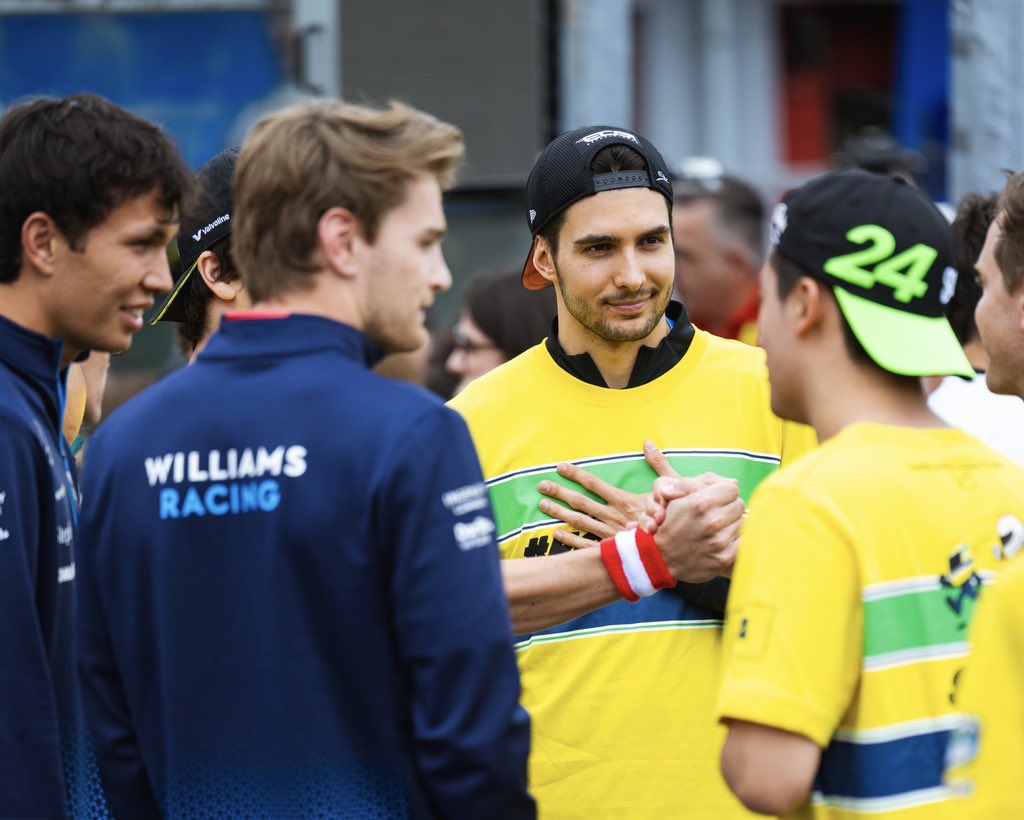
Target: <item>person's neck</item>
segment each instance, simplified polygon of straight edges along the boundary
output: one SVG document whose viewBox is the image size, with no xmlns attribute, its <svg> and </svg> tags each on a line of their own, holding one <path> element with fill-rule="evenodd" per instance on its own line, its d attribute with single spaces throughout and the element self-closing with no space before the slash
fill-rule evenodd
<svg viewBox="0 0 1024 820">
<path fill-rule="evenodd" d="M 823 442 L 854 423 L 865 422 L 912 428 L 939 428 L 948 426 L 929 409 L 926 398 L 916 379 L 897 377 L 880 371 L 872 365 L 852 361 L 848 357 L 844 363 L 835 362 L 815 370 L 806 391 L 807 422 L 816 430 L 819 441 Z"/>
<path fill-rule="evenodd" d="M 608 387 L 614 389 L 623 389 L 627 387 L 641 346 L 655 347 L 669 334 L 669 325 L 663 316 L 653 331 L 644 339 L 626 342 L 614 342 L 604 339 L 582 325 L 571 317 L 560 315 L 558 325 L 558 341 L 567 355 L 579 355 L 585 353 L 590 356 Z"/>
<path fill-rule="evenodd" d="M 247 307 L 238 307 L 233 303 L 215 297 L 209 302 L 203 335 L 197 342 L 189 357 L 189 364 L 194 363 L 198 356 L 205 348 L 212 336 L 219 330 L 223 316 L 230 312 L 245 310 Z"/>
<path fill-rule="evenodd" d="M 39 294 L 32 291 L 25 285 L 26 277 L 24 271 L 16 282 L 0 285 L 0 316 L 24 328 L 54 340 L 62 340 L 42 309 L 43 301 Z M 65 343 L 61 364 L 62 372 L 85 350 L 72 348 Z"/>
<path fill-rule="evenodd" d="M 975 336 L 966 342 L 963 346 L 964 351 L 969 362 L 974 369 L 979 372 L 985 372 L 988 368 L 988 356 L 979 338 Z"/>
<path fill-rule="evenodd" d="M 364 327 L 363 315 L 355 288 L 345 286 L 335 281 L 333 275 L 327 272 L 321 272 L 313 277 L 313 286 L 306 290 L 288 292 L 255 302 L 248 310 L 238 312 L 283 313 L 292 313 L 318 316 L 348 325 L 362 331 Z"/>
</svg>

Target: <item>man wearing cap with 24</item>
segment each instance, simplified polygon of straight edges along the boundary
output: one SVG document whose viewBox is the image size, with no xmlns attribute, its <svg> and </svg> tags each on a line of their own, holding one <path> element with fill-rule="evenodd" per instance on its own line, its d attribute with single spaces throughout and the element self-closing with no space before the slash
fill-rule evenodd
<svg viewBox="0 0 1024 820">
<path fill-rule="evenodd" d="M 674 278 L 671 220 L 672 190 L 662 156 L 645 138 L 618 128 L 595 126 L 568 131 L 549 145 L 535 164 L 528 183 L 529 220 L 535 239 L 523 276 L 527 288 L 556 287 L 557 315 L 550 338 L 473 382 L 450 403 L 466 417 L 479 452 L 495 512 L 505 587 L 510 603 L 527 708 L 534 724 L 529 783 L 543 816 L 562 818 L 680 816 L 708 818 L 746 816 L 717 773 L 717 759 L 724 735 L 712 715 L 722 614 L 690 603 L 672 587 L 677 579 L 699 583 L 729 572 L 745 499 L 763 478 L 777 470 L 790 434 L 809 447 L 810 430 L 791 429 L 770 412 L 763 351 L 694 329 L 680 303 L 670 301 Z M 630 492 L 647 492 L 655 476 L 641 447 L 647 438 L 658 442 L 690 493 L 678 503 L 684 519 L 671 542 L 655 542 L 643 532 L 627 531 L 592 548 L 570 549 L 554 536 L 562 523 L 540 512 L 539 483 L 564 481 L 556 470 L 559 462 L 578 462 L 611 485 Z"/>
<path fill-rule="evenodd" d="M 750 809 L 770 814 L 796 812 L 805 817 L 955 816 L 942 780 L 944 754 L 956 717 L 950 695 L 970 652 L 967 630 L 981 586 L 999 570 L 1000 531 L 1024 518 L 1024 472 L 999 453 L 931 414 L 918 383 L 921 376 L 974 373 L 942 312 L 955 287 L 948 223 L 925 195 L 899 180 L 860 171 L 827 173 L 791 194 L 776 209 L 771 230 L 774 247 L 762 274 L 761 340 L 767 352 L 773 410 L 782 417 L 811 424 L 823 443 L 818 450 L 758 488 L 744 530 L 727 610 L 718 716 L 729 727 L 721 767 L 729 786 Z"/>
</svg>

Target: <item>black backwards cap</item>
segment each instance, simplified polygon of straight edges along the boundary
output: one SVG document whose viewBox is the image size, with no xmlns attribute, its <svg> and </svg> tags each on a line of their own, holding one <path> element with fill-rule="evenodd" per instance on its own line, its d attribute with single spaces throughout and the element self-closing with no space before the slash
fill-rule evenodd
<svg viewBox="0 0 1024 820">
<path fill-rule="evenodd" d="M 952 266 L 953 237 L 948 221 L 925 194 L 898 178 L 857 170 L 828 172 L 786 195 L 774 209 L 770 240 L 779 253 L 805 273 L 831 286 L 843 314 L 864 350 L 880 367 L 895 374 L 911 376 L 957 375 L 971 377 L 975 375 L 943 311 L 955 291 L 957 272 Z"/>
<path fill-rule="evenodd" d="M 199 191 L 194 205 L 180 214 L 180 223 L 177 241 L 180 263 L 180 272 L 171 291 L 160 306 L 150 324 L 154 325 L 161 321 L 183 322 L 185 318 L 183 300 L 178 297 L 189 281 L 203 252 L 231 234 L 233 213 L 233 176 L 239 152 L 239 148 L 227 148 L 218 153 L 196 172 Z"/>
<path fill-rule="evenodd" d="M 554 217 L 579 200 L 607 190 L 634 187 L 650 188 L 665 195 L 671 212 L 673 193 L 666 164 L 657 149 L 645 138 L 626 130 L 609 126 L 594 125 L 577 128 L 560 135 L 547 146 L 534 164 L 527 183 L 527 217 L 534 243 L 524 266 L 522 281 L 526 289 L 539 290 L 551 284 L 534 268 L 532 260 L 537 235 Z M 594 175 L 591 164 L 596 154 L 608 146 L 617 144 L 628 146 L 642 156 L 647 167 L 646 171 L 625 171 Z"/>
</svg>

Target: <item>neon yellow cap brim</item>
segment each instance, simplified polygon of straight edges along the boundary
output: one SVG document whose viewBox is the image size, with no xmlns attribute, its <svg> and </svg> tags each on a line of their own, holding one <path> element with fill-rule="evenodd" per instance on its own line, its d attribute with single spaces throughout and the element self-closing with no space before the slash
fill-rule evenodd
<svg viewBox="0 0 1024 820">
<path fill-rule="evenodd" d="M 899 310 L 855 295 L 839 287 L 833 288 L 840 307 L 858 340 L 874 361 L 885 370 L 899 375 L 916 376 L 931 376 L 954 375 L 973 378 L 976 374 L 945 316 L 929 317 Z"/>
</svg>

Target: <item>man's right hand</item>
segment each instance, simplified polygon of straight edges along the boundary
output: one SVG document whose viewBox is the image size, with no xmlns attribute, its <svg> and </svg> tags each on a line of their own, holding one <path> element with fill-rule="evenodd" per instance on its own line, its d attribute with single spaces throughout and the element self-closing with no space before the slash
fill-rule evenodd
<svg viewBox="0 0 1024 820">
<path fill-rule="evenodd" d="M 645 514 L 639 522 L 640 527 L 655 536 L 655 541 L 673 577 L 680 581 L 691 583 L 701 583 L 719 576 L 729 576 L 737 553 L 740 530 L 746 507 L 739 495 L 738 482 L 711 474 L 706 474 L 696 478 L 657 478 Z"/>
</svg>

